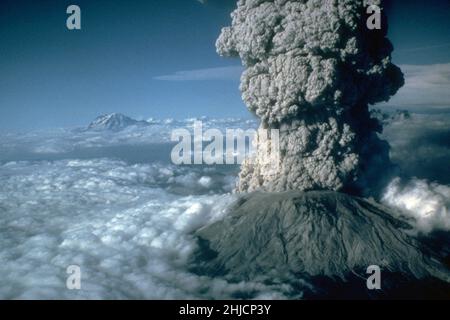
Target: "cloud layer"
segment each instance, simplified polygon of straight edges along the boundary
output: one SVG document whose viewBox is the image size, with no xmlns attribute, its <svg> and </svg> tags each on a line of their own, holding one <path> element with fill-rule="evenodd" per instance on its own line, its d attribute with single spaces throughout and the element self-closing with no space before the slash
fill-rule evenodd
<svg viewBox="0 0 450 320">
<path fill-rule="evenodd" d="M 426 233 L 435 230 L 450 230 L 450 186 L 440 185 L 436 183 L 430 183 L 425 180 L 419 180 L 414 178 L 406 183 L 402 183 L 401 178 L 396 178 L 388 186 L 382 200 L 389 205 L 397 208 L 401 210 L 403 215 L 409 216 L 413 217 L 413 222 L 416 226 L 418 230 Z"/>
<path fill-rule="evenodd" d="M 128 165 L 119 161 L 97 159 L 93 160 L 70 160 L 32 163 L 28 162 L 11 163 L 0 166 L 0 224 L 2 231 L 0 235 L 0 299 L 183 299 L 187 298 L 218 299 L 228 299 L 242 295 L 258 298 L 272 298 L 283 297 L 288 291 L 282 286 L 270 286 L 257 282 L 232 283 L 220 278 L 212 278 L 194 275 L 188 271 L 188 258 L 197 245 L 192 235 L 192 231 L 220 217 L 233 199 L 230 194 L 223 194 L 229 181 L 224 179 L 221 186 L 216 187 L 204 184 L 209 178 L 208 170 L 198 172 L 169 165 Z M 66 268 L 70 265 L 80 265 L 82 273 L 81 291 L 66 290 Z M 179 195 L 192 193 L 196 188 L 203 190 L 204 195 Z"/>
<path fill-rule="evenodd" d="M 389 101 L 388 105 L 400 106 L 411 109 L 419 109 L 423 111 L 434 108 L 441 109 L 445 108 L 450 110 L 450 63 L 445 64 L 423 65 L 402 65 L 401 67 L 405 75 L 406 80 L 403 88 L 399 90 L 398 94 Z"/>
<path fill-rule="evenodd" d="M 273 298 L 292 297 L 292 288 L 285 285 L 268 285 L 257 281 L 240 283 L 234 283 L 222 278 L 211 278 L 192 274 L 189 270 L 189 254 L 198 246 L 192 237 L 193 231 L 221 217 L 234 198 L 230 193 L 235 184 L 237 168 L 192 166 L 182 167 L 156 161 L 157 155 L 171 150 L 153 149 L 149 164 L 135 163 L 128 148 L 119 156 L 123 161 L 100 158 L 112 144 L 124 146 L 138 142 L 138 153 L 147 152 L 142 143 L 153 134 L 154 142 L 170 134 L 171 128 L 190 125 L 192 121 L 152 120 L 153 125 L 145 129 L 136 127 L 122 132 L 93 132 L 85 133 L 61 130 L 43 135 L 36 133 L 19 136 L 9 135 L 1 136 L 1 154 L 23 147 L 31 152 L 54 150 L 54 154 L 67 157 L 66 150 L 74 141 L 80 146 L 95 145 L 100 150 L 89 159 L 45 160 L 48 155 L 39 153 L 44 159 L 25 161 L 16 153 L 14 161 L 0 161 L 0 298 L 138 298 L 209 298 L 224 299 L 246 296 L 254 298 Z M 386 125 L 383 137 L 392 144 L 391 157 L 400 168 L 400 177 L 392 182 L 387 189 L 384 198 L 385 204 L 399 208 L 399 214 L 410 217 L 420 231 L 427 232 L 438 229 L 449 229 L 450 172 L 448 166 L 450 162 L 450 115 L 414 115 L 407 117 L 392 118 Z M 72 264 L 80 264 L 83 274 L 82 291 L 75 292 L 65 289 L 66 267 Z M 205 127 L 257 127 L 257 122 L 205 119 Z"/>
<path fill-rule="evenodd" d="M 400 214 L 410 217 L 419 231 L 427 233 L 434 230 L 450 230 L 450 115 L 446 114 L 436 115 L 422 115 L 414 114 L 410 117 L 400 117 L 389 122 L 385 127 L 383 137 L 387 139 L 391 145 L 391 157 L 394 163 L 398 165 L 398 171 L 399 177 L 395 178 L 386 188 L 383 198 L 383 202 L 400 210 Z"/>
</svg>

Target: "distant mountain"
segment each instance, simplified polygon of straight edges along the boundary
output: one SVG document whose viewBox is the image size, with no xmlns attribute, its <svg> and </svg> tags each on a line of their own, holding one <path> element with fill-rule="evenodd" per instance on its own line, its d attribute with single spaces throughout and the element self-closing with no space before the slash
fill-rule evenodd
<svg viewBox="0 0 450 320">
<path fill-rule="evenodd" d="M 139 121 L 131 118 L 119 113 L 112 113 L 110 114 L 102 115 L 98 117 L 92 122 L 89 125 L 87 129 L 90 130 L 100 131 L 105 130 L 116 131 L 120 131 L 128 127 L 133 126 L 148 126 L 151 124 L 146 121 Z"/>
</svg>

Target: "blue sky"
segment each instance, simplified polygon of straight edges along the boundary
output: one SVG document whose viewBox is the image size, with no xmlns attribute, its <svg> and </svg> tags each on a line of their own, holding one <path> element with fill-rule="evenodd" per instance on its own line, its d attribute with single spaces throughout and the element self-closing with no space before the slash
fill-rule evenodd
<svg viewBox="0 0 450 320">
<path fill-rule="evenodd" d="M 101 113 L 119 112 L 138 118 L 182 118 L 206 115 L 214 117 L 249 116 L 238 91 L 239 60 L 217 57 L 214 45 L 221 28 L 230 22 L 229 15 L 235 5 L 235 0 L 183 0 L 113 1 L 102 0 L 50 1 L 1 0 L 0 6 L 0 131 L 84 125 Z M 445 89 L 450 81 L 450 25 L 450 0 L 414 1 L 395 0 L 388 8 L 390 23 L 390 37 L 396 48 L 394 62 L 407 67 L 414 76 L 414 85 L 404 89 L 405 94 L 400 94 L 392 104 L 403 106 L 413 102 L 420 105 L 429 103 L 441 107 L 450 104 L 450 97 Z M 82 11 L 82 31 L 70 31 L 66 29 L 66 7 L 71 4 L 78 4 Z M 433 95 L 416 100 L 410 96 L 420 88 L 428 88 Z M 443 67 L 422 67 L 441 63 Z M 421 68 L 413 68 L 409 65 L 421 65 Z"/>
</svg>

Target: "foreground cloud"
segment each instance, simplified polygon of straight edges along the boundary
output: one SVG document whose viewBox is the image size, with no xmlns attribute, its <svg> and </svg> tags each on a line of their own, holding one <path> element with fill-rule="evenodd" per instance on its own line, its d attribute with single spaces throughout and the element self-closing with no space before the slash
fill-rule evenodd
<svg viewBox="0 0 450 320">
<path fill-rule="evenodd" d="M 448 165 L 450 161 L 450 118 L 447 114 L 433 115 L 414 114 L 410 117 L 396 119 L 385 126 L 383 137 L 388 140 L 391 146 L 391 158 L 399 167 L 399 178 L 394 179 L 387 187 L 382 200 L 385 204 L 398 209 L 400 214 L 413 219 L 413 223 L 419 231 L 426 233 L 436 230 L 450 230 L 450 169 Z"/>
<path fill-rule="evenodd" d="M 228 194 L 209 194 L 210 188 L 204 187 L 204 180 L 211 176 L 207 169 L 197 172 L 177 166 L 156 164 L 148 165 L 139 164 L 129 165 L 124 162 L 104 159 L 87 160 L 68 160 L 51 162 L 23 162 L 0 165 L 0 224 L 2 228 L 0 235 L 0 270 L 1 276 L 0 299 L 229 299 L 240 296 L 248 296 L 259 299 L 285 297 L 283 285 L 269 285 L 256 281 L 233 283 L 218 277 L 199 276 L 189 272 L 189 257 L 198 244 L 191 232 L 223 216 L 234 197 Z M 74 264 L 80 266 L 83 274 L 80 291 L 66 290 L 66 267 Z M 205 194 L 193 196 L 191 189 L 202 188 Z M 225 178 L 223 187 L 228 184 Z"/>
<path fill-rule="evenodd" d="M 384 202 L 389 205 L 400 209 L 404 215 L 414 218 L 417 229 L 423 232 L 429 232 L 433 230 L 450 230 L 450 187 L 434 183 L 430 183 L 425 180 L 413 179 L 406 184 L 402 183 L 401 178 L 396 178 L 389 185 L 383 198 Z"/>
</svg>

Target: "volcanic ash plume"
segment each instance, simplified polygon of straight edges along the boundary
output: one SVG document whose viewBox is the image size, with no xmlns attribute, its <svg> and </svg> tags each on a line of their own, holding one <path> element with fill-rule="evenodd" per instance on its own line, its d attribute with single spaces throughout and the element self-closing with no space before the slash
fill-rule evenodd
<svg viewBox="0 0 450 320">
<path fill-rule="evenodd" d="M 386 37 L 387 26 L 383 15 L 380 30 L 370 30 L 367 26 L 367 5 L 361 0 L 238 0 L 237 8 L 232 14 L 232 25 L 223 29 L 216 45 L 219 53 L 224 56 L 239 56 L 246 68 L 241 79 L 241 89 L 243 98 L 249 109 L 261 119 L 261 129 L 274 128 L 280 130 L 280 154 L 278 166 L 271 159 L 259 153 L 252 161 L 245 162 L 240 173 L 239 191 L 265 190 L 270 191 L 299 190 L 328 190 L 359 191 L 369 185 L 376 187 L 380 166 L 384 170 L 389 167 L 389 148 L 386 142 L 380 140 L 376 133 L 382 129 L 377 121 L 370 118 L 367 105 L 388 100 L 404 83 L 402 71 L 391 62 L 392 45 Z M 259 149 L 270 149 L 271 139 L 260 140 Z M 381 6 L 380 1 L 371 1 L 370 4 Z"/>
</svg>

